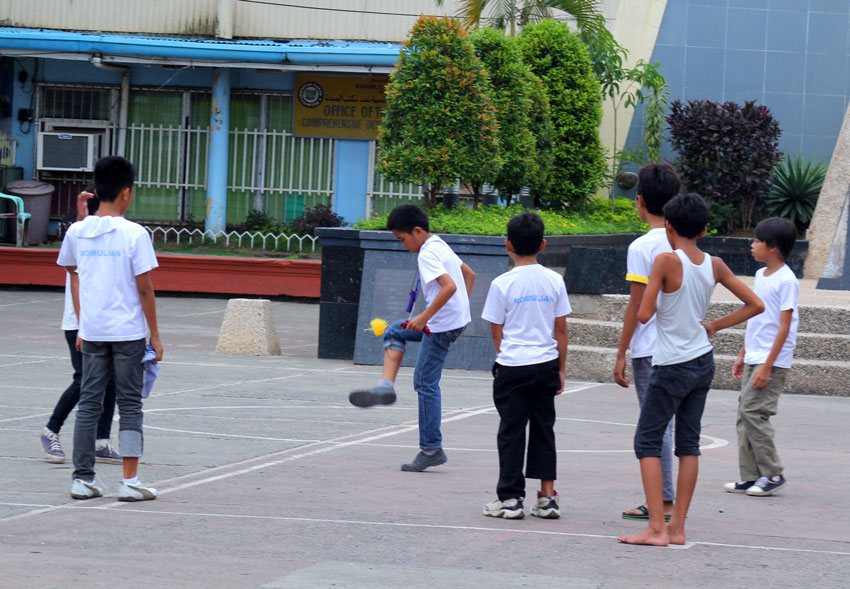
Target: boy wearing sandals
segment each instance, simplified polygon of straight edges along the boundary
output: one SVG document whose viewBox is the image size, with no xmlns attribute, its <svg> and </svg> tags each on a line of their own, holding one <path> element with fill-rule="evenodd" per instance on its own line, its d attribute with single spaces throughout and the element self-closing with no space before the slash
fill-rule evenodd
<svg viewBox="0 0 850 589">
<path fill-rule="evenodd" d="M 500 467 L 497 489 L 498 500 L 483 506 L 484 516 L 520 519 L 524 517 L 525 478 L 522 473 L 526 442 L 526 427 L 529 426 L 526 477 L 542 480 L 531 515 L 548 519 L 560 518 L 557 492 L 553 489 L 556 476 L 556 453 L 554 427 L 556 417 L 554 399 L 563 391 L 568 338 L 566 319 L 571 310 L 563 277 L 537 263 L 537 255 L 545 248 L 544 223 L 535 213 L 522 213 L 508 221 L 506 247 L 514 268 L 492 281 L 481 317 L 490 322 L 497 357 L 493 369 L 493 398 L 501 419 L 497 439 Z"/>
<path fill-rule="evenodd" d="M 616 383 L 625 388 L 629 385 L 625 375 L 626 351 L 631 350 L 631 364 L 638 404 L 642 406 L 646 393 L 652 368 L 652 359 L 656 338 L 656 329 L 654 316 L 644 326 L 637 321 L 637 313 L 647 286 L 654 261 L 659 254 L 672 251 L 666 232 L 662 207 L 681 190 L 681 181 L 670 164 L 647 164 L 638 171 L 638 181 L 635 205 L 642 221 L 648 224 L 648 232 L 634 240 L 628 248 L 626 280 L 630 283 L 630 298 L 626 308 L 613 376 Z M 673 423 L 672 419 L 663 433 L 661 464 L 664 484 L 663 493 L 665 517 L 669 520 L 675 500 L 675 490 L 673 482 L 673 445 L 672 441 Z M 622 512 L 622 519 L 648 520 L 648 511 L 646 504 Z"/>
<path fill-rule="evenodd" d="M 793 272 L 785 263 L 793 248 L 796 237 L 796 226 L 789 220 L 775 217 L 764 220 L 757 225 L 751 251 L 755 260 L 766 264 L 766 268 L 759 269 L 755 274 L 754 291 L 765 303 L 765 312 L 749 320 L 746 327 L 745 341 L 732 368 L 733 377 L 743 380 L 737 415 L 740 481 L 724 484 L 726 492 L 743 493 L 752 496 L 769 496 L 786 484 L 782 465 L 777 453 L 774 438 L 775 431 L 769 420 L 775 414 L 793 358 L 798 324 L 797 300 L 799 292 L 799 283 Z"/>
</svg>

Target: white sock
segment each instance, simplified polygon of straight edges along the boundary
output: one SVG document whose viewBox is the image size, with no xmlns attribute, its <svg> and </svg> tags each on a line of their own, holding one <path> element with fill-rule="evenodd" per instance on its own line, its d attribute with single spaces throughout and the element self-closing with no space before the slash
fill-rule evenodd
<svg viewBox="0 0 850 589">
<path fill-rule="evenodd" d="M 96 449 L 98 450 L 103 448 L 111 441 L 108 439 L 99 439 L 97 440 L 96 441 Z"/>
<path fill-rule="evenodd" d="M 131 479 L 123 479 L 123 482 L 128 485 L 137 485 L 139 484 L 139 480 L 137 476 L 135 476 Z"/>
<path fill-rule="evenodd" d="M 394 389 L 394 382 L 386 379 L 381 378 L 378 382 L 378 386 L 385 386 Z"/>
</svg>

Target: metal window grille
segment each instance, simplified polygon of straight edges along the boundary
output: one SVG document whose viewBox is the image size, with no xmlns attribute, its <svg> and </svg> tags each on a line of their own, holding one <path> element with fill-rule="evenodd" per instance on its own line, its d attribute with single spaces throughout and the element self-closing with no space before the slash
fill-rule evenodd
<svg viewBox="0 0 850 589">
<path fill-rule="evenodd" d="M 421 205 L 424 198 L 421 185 L 413 183 L 401 183 L 391 182 L 382 176 L 377 169 L 377 142 L 373 141 L 370 145 L 370 169 L 368 174 L 369 182 L 367 188 L 369 207 L 368 215 L 384 215 L 388 213 L 396 206 L 400 204 L 410 203 Z"/>
<path fill-rule="evenodd" d="M 100 87 L 70 86 L 50 86 L 40 85 L 38 101 L 40 118 L 50 118 L 85 121 L 102 120 L 111 120 L 111 89 Z"/>
</svg>

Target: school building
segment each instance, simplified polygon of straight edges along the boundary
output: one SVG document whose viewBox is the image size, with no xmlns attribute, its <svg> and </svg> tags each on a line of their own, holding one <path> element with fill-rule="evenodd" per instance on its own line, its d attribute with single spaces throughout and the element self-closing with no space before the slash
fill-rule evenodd
<svg viewBox="0 0 850 589">
<path fill-rule="evenodd" d="M 57 217 L 70 213 L 76 193 L 90 181 L 93 162 L 106 153 L 124 154 L 138 166 L 137 200 L 128 215 L 135 220 L 168 224 L 203 220 L 212 231 L 243 221 L 251 210 L 263 211 L 273 218 L 289 221 L 314 204 L 326 203 L 349 222 L 421 196 L 420 186 L 387 183 L 375 170 L 377 129 L 383 105 L 383 88 L 410 29 L 420 14 L 455 14 L 458 2 L 448 0 L 439 8 L 433 0 L 150 0 L 7 0 L 0 7 L 0 162 L 22 177 L 47 181 L 56 187 L 50 214 Z M 848 0 L 602 0 L 601 5 L 614 36 L 630 50 L 630 61 L 654 59 L 661 62 L 675 99 L 754 100 L 769 105 L 783 128 L 782 149 L 829 161 L 850 93 Z M 642 134 L 642 113 L 621 112 L 619 144 L 636 145 Z M 610 112 L 601 131 L 606 146 L 612 147 L 612 123 Z"/>
</svg>

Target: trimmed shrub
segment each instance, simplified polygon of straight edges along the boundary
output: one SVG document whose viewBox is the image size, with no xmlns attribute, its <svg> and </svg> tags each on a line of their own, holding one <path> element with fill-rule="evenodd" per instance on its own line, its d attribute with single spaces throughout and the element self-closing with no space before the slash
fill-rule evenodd
<svg viewBox="0 0 850 589">
<path fill-rule="evenodd" d="M 728 231 L 738 225 L 743 228 L 751 228 L 772 171 L 782 156 L 778 143 L 781 130 L 767 107 L 755 105 L 754 101 L 746 102 L 743 107 L 733 102 L 719 103 L 705 100 L 689 101 L 686 105 L 677 100 L 672 103 L 668 121 L 672 146 L 679 152 L 675 166 L 687 191 L 695 191 L 711 201 L 729 206 L 724 222 L 718 229 Z"/>
<path fill-rule="evenodd" d="M 553 132 L 554 167 L 551 184 L 546 194 L 541 196 L 541 200 L 554 207 L 579 207 L 588 203 L 602 184 L 605 170 L 605 151 L 600 140 L 599 131 L 602 115 L 602 95 L 600 85 L 594 74 L 586 47 L 577 36 L 571 33 L 567 25 L 553 20 L 546 20 L 540 23 L 527 26 L 519 37 L 524 60 L 541 81 L 549 101 Z"/>
<path fill-rule="evenodd" d="M 311 208 L 305 209 L 302 215 L 292 221 L 291 228 L 292 232 L 299 235 L 309 234 L 310 235 L 315 235 L 315 227 L 339 227 L 343 225 L 343 219 L 338 215 L 327 205 L 320 203 Z"/>
<path fill-rule="evenodd" d="M 456 179 L 466 182 L 493 182 L 501 165 L 498 141 L 498 123 L 490 95 L 492 89 L 488 78 L 466 34 L 456 21 L 431 17 L 420 17 L 404 45 L 397 69 L 391 76 L 386 95 L 387 105 L 380 131 L 378 166 L 379 172 L 391 181 L 412 182 L 431 186 L 426 192 L 426 206 L 434 206 L 439 188 L 455 183 Z"/>
</svg>

